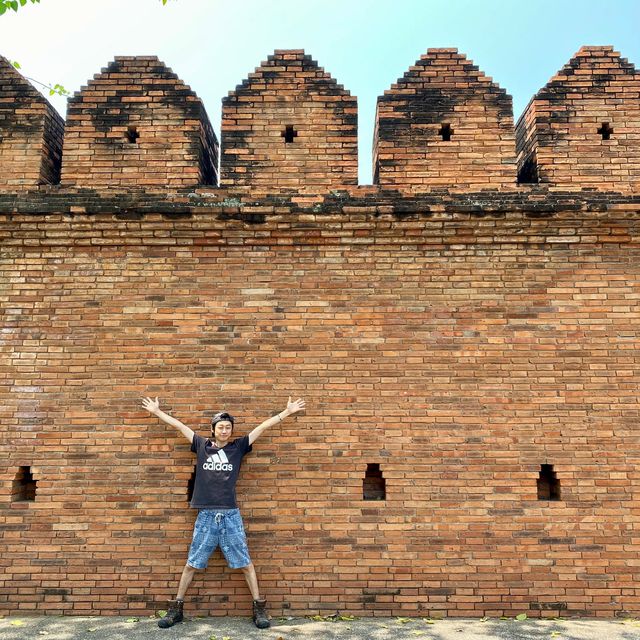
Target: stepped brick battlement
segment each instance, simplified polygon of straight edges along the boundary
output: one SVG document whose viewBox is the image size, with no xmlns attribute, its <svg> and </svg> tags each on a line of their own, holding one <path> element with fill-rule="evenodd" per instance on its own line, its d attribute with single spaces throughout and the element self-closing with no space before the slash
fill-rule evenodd
<svg viewBox="0 0 640 640">
<path fill-rule="evenodd" d="M 374 182 L 382 186 L 412 191 L 424 191 L 435 187 L 474 190 L 515 186 L 515 145 L 511 97 L 455 49 L 431 49 L 378 99 L 374 140 Z"/>
<path fill-rule="evenodd" d="M 222 186 L 247 187 L 261 191 L 328 191 L 338 187 L 357 184 L 357 100 L 301 50 L 276 52 L 223 100 L 221 137 L 222 141 Z"/>
<path fill-rule="evenodd" d="M 176 187 L 217 183 L 218 144 L 202 102 L 174 73 L 155 57 L 118 57 L 107 67 L 69 100 L 65 132 L 61 185 L 92 188 L 126 186 L 153 187 Z"/>
<path fill-rule="evenodd" d="M 64 121 L 48 102 L 10 63 L 6 58 L 0 56 L 0 160 L 4 169 L 0 177 L 0 189 L 12 190 L 33 188 L 41 184 L 54 184 L 59 182 Z"/>
<path fill-rule="evenodd" d="M 520 118 L 516 127 L 519 175 L 522 181 L 565 187 L 585 187 L 605 190 L 618 189 L 638 189 L 640 185 L 640 73 L 612 47 L 583 47 L 531 101 Z"/>
</svg>

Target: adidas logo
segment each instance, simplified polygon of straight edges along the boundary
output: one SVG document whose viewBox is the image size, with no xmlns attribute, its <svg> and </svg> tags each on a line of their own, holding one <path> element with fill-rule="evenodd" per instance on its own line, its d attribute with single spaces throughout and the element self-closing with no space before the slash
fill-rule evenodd
<svg viewBox="0 0 640 640">
<path fill-rule="evenodd" d="M 233 465 L 229 461 L 226 455 L 222 449 L 216 453 L 210 456 L 207 460 L 203 465 L 203 469 L 211 471 L 233 471 Z"/>
</svg>

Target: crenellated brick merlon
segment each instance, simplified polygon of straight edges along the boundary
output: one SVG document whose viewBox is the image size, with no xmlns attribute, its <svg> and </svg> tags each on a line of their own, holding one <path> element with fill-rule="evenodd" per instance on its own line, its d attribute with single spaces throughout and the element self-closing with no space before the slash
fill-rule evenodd
<svg viewBox="0 0 640 640">
<path fill-rule="evenodd" d="M 264 191 L 327 191 L 340 186 L 357 184 L 357 100 L 302 50 L 277 50 L 223 100 L 221 137 L 222 141 L 222 186 L 248 187 Z"/>
<path fill-rule="evenodd" d="M 515 148 L 511 97 L 456 49 L 430 49 L 388 90 L 378 99 L 374 140 L 374 182 L 382 186 L 412 191 L 425 191 L 435 187 L 471 189 L 514 187 L 515 181 Z"/>
<path fill-rule="evenodd" d="M 0 190 L 21 190 L 31 188 L 44 184 L 55 184 L 59 181 L 64 131 L 64 121 L 51 105 L 12 65 L 6 58 L 0 55 L 0 161 L 4 169 L 0 177 Z"/>
<path fill-rule="evenodd" d="M 521 182 L 537 182 L 564 188 L 637 189 L 640 183 L 640 75 L 632 65 L 610 46 L 584 47 L 534 96 L 517 123 L 516 131 L 519 177 Z"/>
<path fill-rule="evenodd" d="M 69 100 L 62 172 L 62 185 L 67 186 L 92 187 L 177 187 L 217 183 L 218 144 L 204 107 L 198 96 L 155 56 L 115 57 L 115 60 Z"/>
</svg>

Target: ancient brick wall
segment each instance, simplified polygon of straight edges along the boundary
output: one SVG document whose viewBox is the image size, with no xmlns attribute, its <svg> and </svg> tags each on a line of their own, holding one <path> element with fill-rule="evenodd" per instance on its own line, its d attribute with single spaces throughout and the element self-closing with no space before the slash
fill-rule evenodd
<svg viewBox="0 0 640 640">
<path fill-rule="evenodd" d="M 640 294 L 639 199 L 587 213 L 588 203 L 570 202 L 543 216 L 525 207 L 503 203 L 489 216 L 469 213 L 464 202 L 420 203 L 410 214 L 388 202 L 327 203 L 325 214 L 224 207 L 221 194 L 213 207 L 175 207 L 178 220 L 151 213 L 140 220 L 119 220 L 112 214 L 66 216 L 77 200 L 59 201 L 57 216 L 5 215 L 2 220 L 3 353 L 0 420 L 10 427 L 3 465 L 3 578 L 0 589 L 9 609 L 108 613 L 151 612 L 159 599 L 171 596 L 185 557 L 194 515 L 185 502 L 193 458 L 181 437 L 140 409 L 140 396 L 159 395 L 167 409 L 203 434 L 210 414 L 223 407 L 236 413 L 241 434 L 280 409 L 288 394 L 307 398 L 308 411 L 266 434 L 246 462 L 239 489 L 256 566 L 275 613 L 312 611 L 393 614 L 495 615 L 505 613 L 606 615 L 638 609 L 636 558 L 639 364 L 637 319 Z M 242 578 L 228 573 L 218 558 L 192 591 L 201 612 L 245 611 L 249 600 Z M 10 502 L 9 489 L 19 467 L 30 466 L 38 487 L 36 501 Z M 536 484 L 542 464 L 552 464 L 561 484 L 561 501 L 538 500 Z M 378 464 L 386 482 L 385 501 L 363 501 L 363 482 L 368 464 Z M 133 218 L 131 203 L 82 202 L 89 213 L 107 204 Z"/>
<path fill-rule="evenodd" d="M 640 610 L 637 563 L 640 357 L 637 347 L 640 292 L 640 195 L 626 183 L 607 192 L 515 183 L 498 189 L 454 190 L 351 185 L 264 189 L 241 184 L 231 187 L 149 183 L 142 162 L 127 186 L 115 170 L 105 185 L 61 185 L 0 186 L 0 614 L 14 611 L 81 614 L 151 614 L 173 595 L 185 560 L 195 514 L 186 504 L 194 462 L 187 441 L 141 408 L 141 396 L 160 396 L 162 407 L 205 436 L 212 413 L 224 408 L 236 416 L 240 435 L 283 408 L 289 394 L 307 399 L 306 411 L 267 431 L 246 460 L 238 489 L 254 563 L 273 615 L 341 612 L 363 615 L 637 615 Z M 251 598 L 240 572 L 228 571 L 217 554 L 189 591 L 189 614 L 247 614 Z"/>
</svg>

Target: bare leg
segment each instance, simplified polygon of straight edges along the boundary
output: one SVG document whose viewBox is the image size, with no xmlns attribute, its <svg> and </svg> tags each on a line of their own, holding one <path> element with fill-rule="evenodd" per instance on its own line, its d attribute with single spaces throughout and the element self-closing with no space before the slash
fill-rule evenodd
<svg viewBox="0 0 640 640">
<path fill-rule="evenodd" d="M 176 599 L 184 600 L 185 595 L 188 588 L 197 570 L 186 563 L 180 580 L 178 592 Z"/>
<path fill-rule="evenodd" d="M 243 573 L 254 600 L 260 600 L 260 596 L 256 573 L 252 563 L 242 568 Z"/>
</svg>

